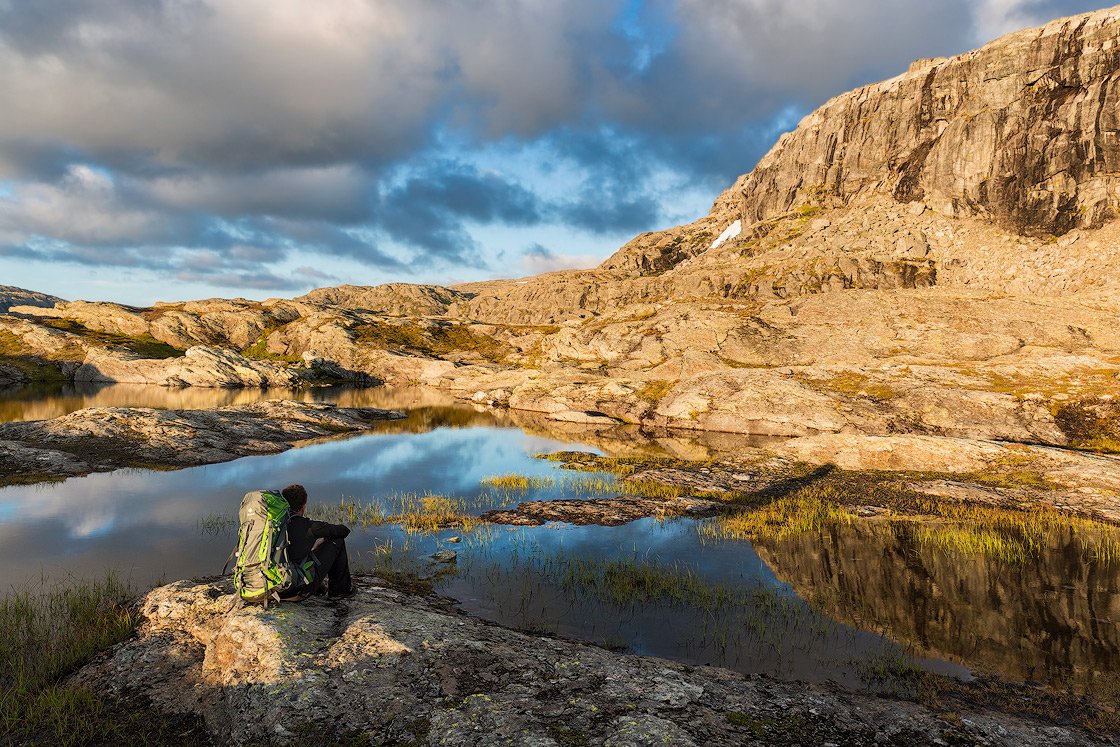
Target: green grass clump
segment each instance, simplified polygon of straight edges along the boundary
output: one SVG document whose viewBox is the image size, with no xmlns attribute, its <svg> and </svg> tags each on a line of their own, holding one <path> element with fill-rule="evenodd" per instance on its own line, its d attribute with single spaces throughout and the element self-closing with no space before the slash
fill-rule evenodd
<svg viewBox="0 0 1120 747">
<path fill-rule="evenodd" d="M 96 652 L 131 635 L 138 621 L 138 614 L 131 604 L 133 590 L 110 575 L 104 581 L 51 587 L 41 590 L 12 590 L 0 602 L 0 628 L 5 632 L 0 638 L 0 681 L 4 689 L 3 723 L 11 727 L 20 713 L 19 706 L 29 703 L 29 697 L 43 691 Z"/>
<path fill-rule="evenodd" d="M 465 513 L 465 500 L 443 496 L 429 495 L 405 500 L 400 514 L 392 517 L 392 521 L 399 524 L 409 533 L 420 532 L 430 533 L 449 528 L 467 531 L 481 523 L 478 518 Z"/>
<path fill-rule="evenodd" d="M 235 516 L 231 516 L 223 514 L 212 513 L 204 516 L 199 519 L 196 526 L 200 533 L 208 535 L 221 535 L 228 534 L 238 531 L 239 519 Z"/>
<path fill-rule="evenodd" d="M 711 461 L 688 460 L 658 455 L 636 455 L 617 457 L 605 456 L 589 452 L 569 451 L 535 454 L 536 458 L 563 463 L 563 468 L 581 471 L 607 472 L 619 476 L 628 476 L 645 469 L 662 468 L 693 469 L 713 465 Z"/>
<path fill-rule="evenodd" d="M 1120 559 L 1120 527 L 1093 519 L 1075 516 L 1046 505 L 1033 506 L 1024 510 L 1005 509 L 931 498 L 921 503 L 925 514 L 939 516 L 946 521 L 920 524 L 916 530 L 917 539 L 923 544 L 947 553 L 991 557 L 1012 563 L 1021 563 L 1040 554 L 1059 536 L 1071 535 L 1075 537 L 1084 554 L 1098 561 L 1110 564 Z M 921 520 L 915 517 L 906 520 L 916 522 Z"/>
<path fill-rule="evenodd" d="M 339 523 L 366 528 L 390 524 L 398 524 L 409 533 L 428 533 L 450 528 L 468 531 L 484 523 L 467 512 L 467 500 L 430 494 L 422 495 L 406 493 L 391 495 L 381 499 L 374 498 L 367 502 L 343 498 L 336 504 L 314 504 L 308 507 L 307 515 L 317 520 Z M 490 496 L 491 500 L 499 500 L 499 496 Z"/>
<path fill-rule="evenodd" d="M 717 539 L 777 540 L 819 530 L 829 526 L 850 524 L 858 520 L 856 515 L 831 500 L 828 491 L 812 485 L 797 491 L 791 495 L 782 497 L 762 506 L 722 515 L 706 520 L 697 526 L 702 537 Z"/>
<path fill-rule="evenodd" d="M 588 558 L 566 553 L 557 553 L 536 559 L 537 570 L 545 576 L 557 581 L 565 588 L 578 591 L 621 607 L 638 606 L 655 602 L 687 605 L 706 610 L 728 607 L 735 601 L 736 591 L 729 587 L 707 582 L 694 570 L 679 562 L 663 565 L 650 558 L 636 554 L 628 558 L 610 559 Z"/>
<path fill-rule="evenodd" d="M 163 744 L 175 737 L 183 744 L 199 743 L 205 739 L 200 723 L 176 724 L 137 703 L 126 708 L 84 688 L 61 684 L 63 679 L 98 652 L 131 636 L 141 618 L 132 601 L 134 589 L 110 575 L 103 580 L 11 590 L 0 601 L 0 729 L 10 742 L 0 738 L 1 743 L 65 745 L 98 744 Z"/>
<path fill-rule="evenodd" d="M 957 524 L 943 525 L 935 525 L 917 527 L 916 536 L 920 543 L 947 555 L 978 555 L 997 558 L 1010 563 L 1024 563 L 1032 553 L 1027 543 L 1018 538 L 983 527 Z"/>
<path fill-rule="evenodd" d="M 330 523 L 343 524 L 365 528 L 380 526 L 391 521 L 380 502 L 374 501 L 367 503 L 343 497 L 337 504 L 313 504 L 308 508 L 307 515 L 313 519 Z"/>
<path fill-rule="evenodd" d="M 625 493 L 649 498 L 662 499 L 671 499 L 688 494 L 690 491 L 677 485 L 646 479 L 628 479 L 623 482 L 623 489 Z"/>
<path fill-rule="evenodd" d="M 481 482 L 482 486 L 508 490 L 517 490 L 544 489 L 554 487 L 556 483 L 555 479 L 548 477 L 537 477 L 512 473 L 483 478 Z"/>
</svg>

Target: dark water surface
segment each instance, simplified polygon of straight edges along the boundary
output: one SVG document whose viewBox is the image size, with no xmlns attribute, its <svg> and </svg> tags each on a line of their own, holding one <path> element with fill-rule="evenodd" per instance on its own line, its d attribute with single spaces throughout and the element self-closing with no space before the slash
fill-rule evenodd
<svg viewBox="0 0 1120 747">
<path fill-rule="evenodd" d="M 1120 662 L 1120 587 L 1115 570 L 1073 551 L 1073 538 L 1061 538 L 1027 564 L 938 554 L 895 525 L 871 522 L 760 544 L 700 540 L 694 519 L 642 520 L 619 527 L 579 527 L 563 524 L 528 527 L 483 526 L 467 531 L 409 534 L 396 524 L 357 528 L 348 541 L 356 567 L 374 568 L 388 564 L 433 578 L 437 592 L 457 599 L 464 610 L 504 624 L 586 640 L 622 650 L 799 679 L 840 681 L 854 686 L 895 687 L 882 679 L 913 662 L 935 671 L 966 676 L 971 669 L 1078 693 L 1116 694 Z M 437 494 L 459 499 L 469 514 L 518 501 L 582 496 L 579 479 L 613 477 L 569 472 L 533 454 L 564 449 L 599 450 L 585 442 L 531 434 L 502 415 L 448 402 L 430 393 L 379 389 L 300 392 L 295 397 L 409 409 L 409 419 L 383 425 L 381 432 L 329 441 L 279 454 L 169 472 L 122 470 L 45 485 L 0 488 L 0 557 L 8 586 L 115 572 L 141 585 L 219 572 L 237 531 L 229 524 L 245 491 L 297 482 L 307 485 L 314 505 L 345 499 L 379 503 L 391 514 L 405 495 Z M 113 386 L 94 390 L 0 392 L 0 414 L 7 419 L 50 417 L 90 405 L 202 407 L 249 402 L 279 393 Z M 483 486 L 485 476 L 514 473 L 552 478 L 553 485 L 509 494 Z M 450 567 L 433 564 L 428 557 L 438 549 L 455 549 L 459 561 Z"/>
</svg>

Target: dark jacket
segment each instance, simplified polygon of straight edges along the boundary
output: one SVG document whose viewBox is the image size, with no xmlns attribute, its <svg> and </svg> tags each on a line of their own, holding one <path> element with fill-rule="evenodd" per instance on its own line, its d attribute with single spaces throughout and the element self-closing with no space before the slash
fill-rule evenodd
<svg viewBox="0 0 1120 747">
<path fill-rule="evenodd" d="M 348 536 L 350 529 L 344 525 L 311 520 L 303 516 L 293 516 L 289 518 L 288 529 L 288 537 L 289 543 L 288 556 L 293 562 L 301 563 L 308 557 L 315 542 L 318 538 L 333 539 L 341 539 Z"/>
</svg>

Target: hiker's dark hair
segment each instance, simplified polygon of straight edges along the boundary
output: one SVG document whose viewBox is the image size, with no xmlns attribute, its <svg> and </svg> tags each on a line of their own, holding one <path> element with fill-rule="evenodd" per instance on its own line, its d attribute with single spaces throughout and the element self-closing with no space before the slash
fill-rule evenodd
<svg viewBox="0 0 1120 747">
<path fill-rule="evenodd" d="M 306 489 L 302 485 L 294 484 L 286 487 L 280 492 L 288 503 L 292 513 L 299 512 L 306 504 L 308 496 Z"/>
</svg>

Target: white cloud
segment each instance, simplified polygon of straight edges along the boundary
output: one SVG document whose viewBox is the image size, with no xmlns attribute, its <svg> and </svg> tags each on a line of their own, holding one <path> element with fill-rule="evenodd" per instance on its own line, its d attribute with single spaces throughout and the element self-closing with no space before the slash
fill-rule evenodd
<svg viewBox="0 0 1120 747">
<path fill-rule="evenodd" d="M 531 275 L 562 270 L 585 269 L 595 267 L 602 261 L 601 257 L 583 254 L 566 254 L 552 251 L 539 244 L 532 244 L 521 257 L 521 264 L 526 274 Z"/>
</svg>

